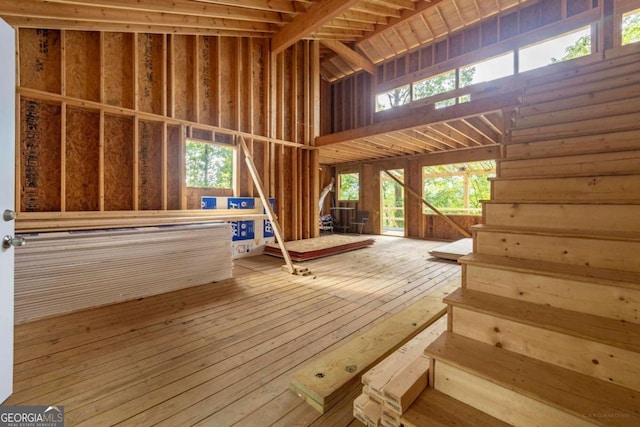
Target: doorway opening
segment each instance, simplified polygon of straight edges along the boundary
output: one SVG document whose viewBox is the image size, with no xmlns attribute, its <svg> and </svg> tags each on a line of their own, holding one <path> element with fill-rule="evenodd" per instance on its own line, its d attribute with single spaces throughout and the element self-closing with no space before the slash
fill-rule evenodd
<svg viewBox="0 0 640 427">
<path fill-rule="evenodd" d="M 395 236 L 405 236 L 405 209 L 404 205 L 405 199 L 404 188 L 389 176 L 385 171 L 381 171 L 380 174 L 381 224 L 381 234 Z M 404 169 L 397 169 L 388 171 L 402 182 L 404 182 Z"/>
</svg>

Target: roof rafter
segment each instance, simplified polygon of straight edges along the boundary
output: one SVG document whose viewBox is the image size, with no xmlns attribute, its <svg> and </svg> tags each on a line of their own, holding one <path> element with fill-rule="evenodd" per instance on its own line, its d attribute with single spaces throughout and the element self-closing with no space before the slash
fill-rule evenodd
<svg viewBox="0 0 640 427">
<path fill-rule="evenodd" d="M 343 43 L 336 40 L 323 40 L 320 43 L 332 50 L 350 63 L 365 70 L 371 75 L 375 75 L 377 67 L 372 62 Z"/>
<path fill-rule="evenodd" d="M 272 39 L 272 53 L 276 54 L 284 50 L 301 39 L 309 36 L 325 24 L 341 14 L 345 12 L 361 0 L 322 0 L 309 7 L 305 13 L 299 15 L 290 23 L 285 25 L 276 33 Z"/>
<path fill-rule="evenodd" d="M 47 0 L 51 3 L 69 4 L 77 6 L 94 7 L 143 11 L 218 18 L 232 19 L 244 21 L 261 22 L 280 24 L 284 23 L 281 13 L 214 4 L 198 3 L 192 1 L 180 0 L 138 0 L 134 1 L 128 0 Z"/>
</svg>

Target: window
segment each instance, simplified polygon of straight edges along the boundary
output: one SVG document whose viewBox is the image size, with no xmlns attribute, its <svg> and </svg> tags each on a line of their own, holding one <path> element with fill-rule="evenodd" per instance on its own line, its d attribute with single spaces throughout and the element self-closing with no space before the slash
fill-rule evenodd
<svg viewBox="0 0 640 427">
<path fill-rule="evenodd" d="M 488 200 L 490 196 L 490 184 L 488 178 L 495 176 L 495 161 L 483 161 L 470 163 L 429 166 L 423 167 L 423 197 L 436 208 L 445 214 L 482 215 L 481 200 Z M 432 210 L 425 207 L 423 213 L 428 214 L 433 214 Z"/>
<path fill-rule="evenodd" d="M 344 173 L 338 175 L 338 200 L 343 201 L 355 201 L 359 200 L 359 173 Z"/>
<path fill-rule="evenodd" d="M 640 8 L 633 11 L 626 13 L 622 15 L 622 45 L 640 42 Z"/>
<path fill-rule="evenodd" d="M 460 68 L 460 88 L 509 76 L 514 74 L 514 52 L 509 53 Z"/>
<path fill-rule="evenodd" d="M 234 167 L 234 147 L 204 142 L 187 141 L 185 157 L 186 183 L 187 187 L 206 188 L 232 189 Z"/>
<path fill-rule="evenodd" d="M 378 112 L 386 110 L 410 103 L 410 86 L 406 85 L 381 94 L 378 94 L 376 98 L 376 112 Z"/>
<path fill-rule="evenodd" d="M 548 65 L 584 56 L 591 54 L 591 30 L 589 26 L 576 31 L 559 36 L 528 47 L 519 49 L 519 72 L 523 72 L 542 67 Z"/>
<path fill-rule="evenodd" d="M 448 92 L 456 89 L 456 70 L 452 70 L 415 83 L 413 84 L 413 99 L 416 100 Z"/>
</svg>

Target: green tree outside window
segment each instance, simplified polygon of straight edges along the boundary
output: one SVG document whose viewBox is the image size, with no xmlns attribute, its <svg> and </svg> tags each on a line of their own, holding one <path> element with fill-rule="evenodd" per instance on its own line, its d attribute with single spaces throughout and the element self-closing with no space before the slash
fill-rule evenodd
<svg viewBox="0 0 640 427">
<path fill-rule="evenodd" d="M 233 178 L 233 156 L 234 148 L 215 144 L 189 141 L 187 141 L 185 155 L 186 184 L 188 187 L 203 188 L 210 188 L 231 189 Z"/>
</svg>

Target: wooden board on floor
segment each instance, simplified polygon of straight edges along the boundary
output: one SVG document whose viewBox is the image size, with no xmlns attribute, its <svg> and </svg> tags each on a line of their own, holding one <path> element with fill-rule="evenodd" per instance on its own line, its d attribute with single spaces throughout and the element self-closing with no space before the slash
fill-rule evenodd
<svg viewBox="0 0 640 427">
<path fill-rule="evenodd" d="M 473 238 L 464 238 L 443 246 L 436 248 L 433 250 L 429 251 L 429 254 L 435 257 L 451 260 L 457 261 L 460 257 L 464 256 L 473 252 Z"/>
<path fill-rule="evenodd" d="M 335 404 L 343 389 L 357 381 L 365 371 L 444 315 L 446 307 L 442 300 L 443 296 L 453 292 L 460 284 L 459 279 L 450 281 L 433 293 L 419 300 L 405 309 L 391 316 L 372 328 L 352 339 L 314 362 L 307 365 L 294 373 L 290 387 L 316 409 L 323 412 Z"/>
<path fill-rule="evenodd" d="M 375 241 L 371 238 L 365 236 L 337 235 L 331 235 L 315 238 L 285 242 L 285 247 L 294 261 L 303 261 L 328 256 L 362 248 L 372 245 Z M 282 257 L 281 251 L 277 243 L 266 245 L 264 253 L 273 256 Z"/>
</svg>

